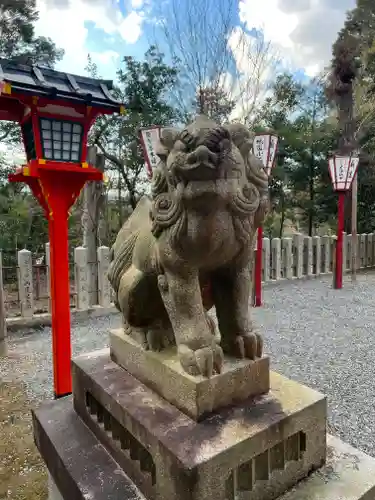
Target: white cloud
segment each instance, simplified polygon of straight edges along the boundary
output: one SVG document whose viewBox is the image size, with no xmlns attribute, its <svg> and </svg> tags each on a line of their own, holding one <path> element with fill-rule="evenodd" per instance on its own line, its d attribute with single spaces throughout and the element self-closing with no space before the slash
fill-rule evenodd
<svg viewBox="0 0 375 500">
<path fill-rule="evenodd" d="M 296 68 L 304 68 L 308 74 L 312 76 L 323 69 L 330 62 L 332 45 L 336 38 L 338 32 L 344 24 L 346 11 L 355 7 L 356 0 L 261 0 L 239 0 L 239 7 L 240 18 L 249 30 L 255 28 L 263 31 L 265 38 L 273 43 L 287 63 L 291 63 Z"/>
<path fill-rule="evenodd" d="M 58 68 L 69 72 L 82 74 L 87 63 L 87 56 L 89 51 L 94 61 L 98 64 L 99 72 L 105 77 L 114 77 L 116 57 L 115 51 L 94 52 L 88 49 L 86 45 L 88 35 L 87 22 L 93 22 L 96 28 L 103 30 L 109 38 L 119 34 L 126 43 L 133 44 L 138 40 L 142 33 L 143 12 L 131 11 L 127 16 L 123 16 L 119 8 L 118 0 L 37 0 L 37 7 L 40 17 L 36 24 L 36 34 L 51 37 L 55 42 L 57 46 L 65 50 L 65 55 L 63 61 L 59 63 Z"/>
<path fill-rule="evenodd" d="M 133 11 L 125 18 L 124 18 L 118 28 L 119 32 L 125 40 L 129 43 L 134 43 L 140 38 L 142 31 L 142 23 L 144 18 L 143 14 L 135 11 Z"/>
<path fill-rule="evenodd" d="M 131 5 L 133 9 L 137 9 L 142 8 L 144 1 L 145 0 L 132 0 Z"/>
</svg>

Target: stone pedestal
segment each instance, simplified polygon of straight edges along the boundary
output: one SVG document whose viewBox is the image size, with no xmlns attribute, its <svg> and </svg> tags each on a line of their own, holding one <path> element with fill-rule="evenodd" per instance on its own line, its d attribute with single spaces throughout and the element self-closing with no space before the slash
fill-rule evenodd
<svg viewBox="0 0 375 500">
<path fill-rule="evenodd" d="M 110 332 L 110 350 L 111 358 L 136 378 L 193 419 L 198 421 L 214 411 L 258 395 L 267 393 L 270 387 L 269 364 L 269 357 L 258 358 L 254 361 L 225 357 L 222 373 L 208 378 L 201 376 L 191 376 L 182 369 L 175 348 L 166 349 L 161 352 L 147 351 L 120 329 Z"/>
<path fill-rule="evenodd" d="M 349 454 L 342 442 L 329 437 L 327 454 L 326 417 L 326 398 L 319 393 L 275 373 L 270 373 L 270 389 L 268 393 L 237 402 L 229 406 L 218 408 L 200 421 L 188 415 L 192 407 L 181 410 L 144 384 L 110 358 L 109 348 L 79 357 L 72 362 L 73 376 L 73 396 L 49 403 L 34 412 L 34 432 L 36 442 L 52 477 L 50 500 L 89 498 L 93 500 L 115 499 L 178 500 L 271 500 L 286 494 L 285 500 L 314 499 L 344 499 L 373 498 L 368 494 L 375 491 L 375 460 L 360 454 L 354 456 L 355 450 Z M 181 389 L 181 376 L 169 366 L 164 376 L 178 378 Z M 198 380 L 182 393 L 198 391 L 200 384 Z M 155 366 L 166 366 L 156 356 Z M 349 488 L 353 481 L 362 481 L 361 485 Z M 222 375 L 230 378 L 231 369 Z M 130 356 L 132 347 L 127 341 Z"/>
</svg>

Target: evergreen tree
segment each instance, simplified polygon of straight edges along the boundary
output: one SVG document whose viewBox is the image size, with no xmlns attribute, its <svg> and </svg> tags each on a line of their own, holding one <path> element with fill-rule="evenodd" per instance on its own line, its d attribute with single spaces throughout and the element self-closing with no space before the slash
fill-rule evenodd
<svg viewBox="0 0 375 500">
<path fill-rule="evenodd" d="M 99 120 L 94 130 L 92 139 L 118 174 L 125 189 L 130 208 L 134 209 L 149 182 L 147 178 L 143 153 L 139 137 L 140 128 L 155 125 L 171 125 L 178 120 L 178 115 L 170 100 L 170 92 L 177 79 L 177 70 L 164 62 L 163 55 L 158 52 L 155 47 L 151 46 L 145 55 L 144 61 L 138 61 L 129 56 L 124 58 L 124 68 L 118 71 L 119 84 L 115 91 L 117 97 L 126 104 L 127 112 L 124 116 L 116 116 Z M 96 70 L 91 63 L 91 72 Z"/>
</svg>

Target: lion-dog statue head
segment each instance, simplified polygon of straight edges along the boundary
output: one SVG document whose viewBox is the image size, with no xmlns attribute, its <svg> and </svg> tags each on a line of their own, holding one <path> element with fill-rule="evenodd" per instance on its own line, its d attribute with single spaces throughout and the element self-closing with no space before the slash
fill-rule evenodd
<svg viewBox="0 0 375 500">
<path fill-rule="evenodd" d="M 162 231 L 179 221 L 183 214 L 184 209 L 204 210 L 210 205 L 225 204 L 234 215 L 254 216 L 254 224 L 257 228 L 263 219 L 268 207 L 268 180 L 260 160 L 252 154 L 253 136 L 247 128 L 239 123 L 220 126 L 203 115 L 199 117 L 182 131 L 170 128 L 163 129 L 157 151 L 160 161 L 154 172 L 152 188 L 153 206 L 151 214 L 154 235 L 158 236 Z"/>
</svg>

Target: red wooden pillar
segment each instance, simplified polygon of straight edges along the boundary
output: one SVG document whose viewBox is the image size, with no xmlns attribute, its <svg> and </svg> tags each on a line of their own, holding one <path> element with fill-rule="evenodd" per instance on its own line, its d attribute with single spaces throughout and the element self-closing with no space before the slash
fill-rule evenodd
<svg viewBox="0 0 375 500">
<path fill-rule="evenodd" d="M 338 224 L 337 231 L 336 254 L 336 258 L 335 281 L 335 289 L 341 289 L 343 284 L 343 242 L 344 220 L 345 191 L 338 191 Z"/>
<path fill-rule="evenodd" d="M 49 224 L 50 252 L 50 270 L 52 321 L 53 364 L 54 378 L 54 389 L 55 397 L 59 398 L 68 395 L 72 392 L 71 369 L 70 295 L 69 262 L 68 255 L 68 223 L 69 211 L 87 180 L 102 180 L 102 173 L 90 167 L 82 168 L 77 168 L 61 165 L 52 165 L 45 163 L 35 169 L 26 167 L 20 173 L 10 176 L 10 180 L 27 183 L 44 208 Z"/>
</svg>

